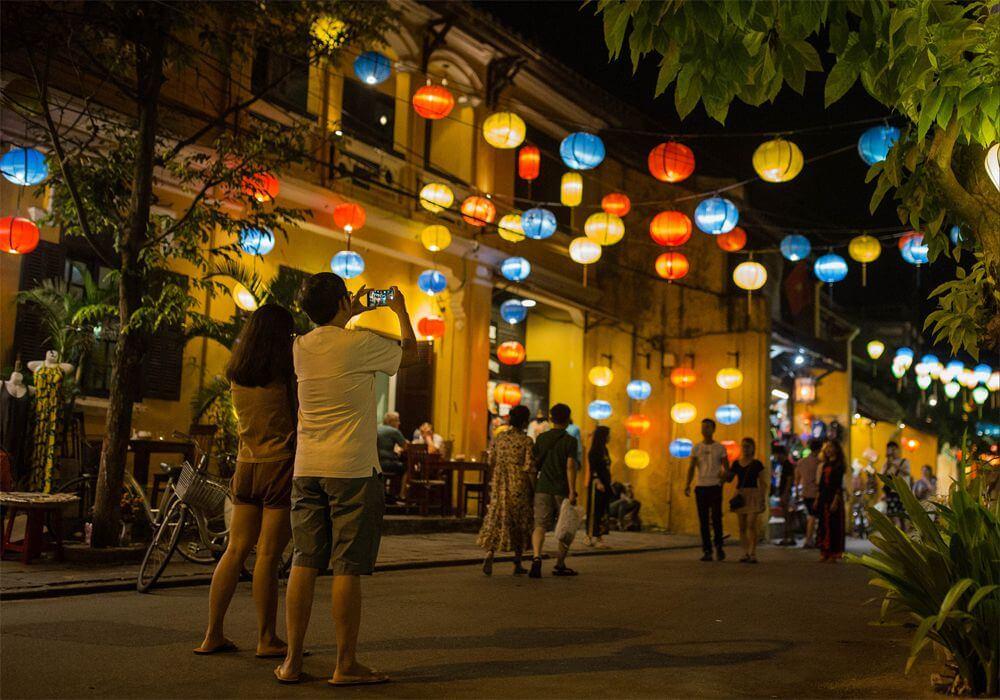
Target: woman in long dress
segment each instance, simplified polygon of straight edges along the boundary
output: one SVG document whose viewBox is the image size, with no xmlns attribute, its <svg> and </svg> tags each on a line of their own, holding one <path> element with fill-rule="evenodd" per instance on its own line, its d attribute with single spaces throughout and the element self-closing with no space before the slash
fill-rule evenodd
<svg viewBox="0 0 1000 700">
<path fill-rule="evenodd" d="M 838 442 L 829 439 L 824 445 L 820 453 L 818 494 L 815 505 L 819 516 L 817 544 L 821 551 L 820 562 L 834 562 L 842 557 L 845 547 L 845 528 L 843 483 L 846 467 L 844 453 Z"/>
<path fill-rule="evenodd" d="M 528 571 L 521 566 L 522 552 L 530 547 L 533 522 L 531 474 L 534 468 L 532 457 L 533 442 L 525 432 L 530 419 L 530 412 L 527 407 L 518 406 L 511 409 L 509 416 L 509 429 L 496 436 L 490 456 L 491 480 L 490 503 L 476 543 L 487 551 L 482 570 L 488 576 L 492 575 L 493 559 L 496 551 L 514 551 L 514 575 L 522 575 Z"/>
<path fill-rule="evenodd" d="M 586 523 L 586 542 L 588 546 L 606 547 L 601 537 L 609 531 L 608 524 L 610 517 L 609 508 L 612 482 L 610 469 L 611 461 L 607 446 L 611 432 L 607 426 L 600 426 L 595 429 L 588 455 L 588 464 L 589 468 L 588 483 L 589 500 Z"/>
</svg>

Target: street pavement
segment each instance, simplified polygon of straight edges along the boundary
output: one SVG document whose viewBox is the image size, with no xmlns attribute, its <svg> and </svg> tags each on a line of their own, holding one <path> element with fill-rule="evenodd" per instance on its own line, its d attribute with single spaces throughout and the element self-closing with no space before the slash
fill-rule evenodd
<svg viewBox="0 0 1000 700">
<path fill-rule="evenodd" d="M 860 566 L 817 563 L 813 552 L 764 547 L 757 566 L 737 564 L 735 547 L 726 563 L 701 563 L 692 549 L 575 558 L 580 577 L 533 580 L 510 576 L 510 564 L 497 564 L 493 578 L 486 578 L 475 565 L 385 572 L 366 580 L 361 660 L 392 674 L 394 682 L 386 686 L 332 689 L 325 684 L 336 652 L 328 596 L 329 578 L 320 579 L 307 646 L 313 652 L 304 666 L 313 679 L 298 686 L 278 686 L 272 679 L 273 662 L 253 658 L 254 620 L 248 584 L 240 584 L 226 631 L 245 651 L 214 657 L 195 657 L 190 651 L 200 640 L 207 608 L 206 586 L 165 589 L 150 595 L 122 592 L 0 603 L 2 697 L 268 698 L 325 697 L 471 697 L 931 697 L 928 677 L 937 668 L 930 658 L 920 660 L 908 676 L 903 675 L 910 629 L 872 625 L 879 607 L 865 601 L 877 595 Z"/>
</svg>

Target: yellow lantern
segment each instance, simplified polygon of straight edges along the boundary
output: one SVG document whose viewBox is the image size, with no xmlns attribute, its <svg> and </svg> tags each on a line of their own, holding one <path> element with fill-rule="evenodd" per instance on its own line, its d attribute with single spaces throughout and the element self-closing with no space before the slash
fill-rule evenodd
<svg viewBox="0 0 1000 700">
<path fill-rule="evenodd" d="M 611 368 L 607 366 L 599 365 L 591 368 L 588 374 L 588 379 L 595 387 L 604 387 L 610 385 L 613 380 L 613 372 Z"/>
<path fill-rule="evenodd" d="M 724 390 L 729 390 L 737 388 L 743 384 L 743 373 L 737 368 L 723 368 L 717 373 L 716 378 L 717 385 Z"/>
<path fill-rule="evenodd" d="M 765 268 L 759 263 L 752 261 L 748 261 L 740 264 L 733 270 L 733 279 L 736 285 L 742 289 L 749 291 L 760 289 L 765 283 L 767 279 L 767 273 Z"/>
<path fill-rule="evenodd" d="M 505 214 L 498 222 L 498 235 L 504 240 L 515 243 L 522 241 L 525 237 L 521 222 L 521 214 Z"/>
<path fill-rule="evenodd" d="M 584 225 L 584 231 L 587 238 L 598 244 L 603 246 L 615 244 L 623 238 L 625 231 L 624 223 L 620 217 L 603 212 L 597 212 L 588 217 Z"/>
<path fill-rule="evenodd" d="M 849 242 L 848 251 L 851 258 L 858 262 L 862 263 L 862 284 L 866 287 L 866 265 L 879 257 L 881 253 L 881 243 L 875 238 L 869 235 L 864 234 L 854 238 Z"/>
<path fill-rule="evenodd" d="M 692 403 L 686 402 L 679 402 L 672 407 L 670 413 L 672 420 L 679 424 L 684 424 L 689 423 L 695 419 L 697 415 L 697 409 Z"/>
<path fill-rule="evenodd" d="M 251 312 L 255 311 L 258 307 L 258 301 L 248 288 L 238 282 L 233 288 L 232 295 L 235 303 L 237 307 L 244 311 Z"/>
<path fill-rule="evenodd" d="M 777 183 L 790 181 L 801 172 L 804 162 L 802 152 L 796 144 L 780 138 L 762 143 L 755 151 L 752 158 L 752 163 L 755 170 L 762 179 L 768 182 Z"/>
<path fill-rule="evenodd" d="M 883 355 L 885 348 L 884 342 L 877 340 L 872 340 L 867 344 L 866 349 L 869 356 L 872 360 L 878 360 Z"/>
<path fill-rule="evenodd" d="M 441 251 L 447 248 L 452 241 L 452 237 L 448 228 L 442 225 L 429 225 L 421 232 L 421 243 L 428 251 L 435 252 Z"/>
<path fill-rule="evenodd" d="M 600 258 L 602 253 L 602 249 L 600 245 L 589 238 L 585 237 L 577 237 L 570 242 L 569 247 L 569 254 L 572 260 L 580 264 L 586 265 L 597 262 Z"/>
<path fill-rule="evenodd" d="M 518 147 L 524 140 L 526 133 L 526 126 L 524 121 L 516 114 L 512 112 L 496 112 L 485 119 L 482 129 L 484 137 L 488 144 L 499 149 L 510 149 Z"/>
<path fill-rule="evenodd" d="M 421 190 L 419 197 L 421 206 L 425 209 L 433 213 L 438 213 L 450 207 L 454 201 L 454 196 L 452 191 L 447 185 L 439 183 L 432 183 L 424 186 Z"/>
<path fill-rule="evenodd" d="M 562 175 L 560 200 L 563 205 L 571 207 L 578 206 L 582 201 L 583 182 L 582 177 L 579 173 L 573 172 L 568 172 Z"/>
<path fill-rule="evenodd" d="M 624 459 L 626 466 L 635 470 L 641 470 L 647 468 L 650 462 L 650 455 L 645 450 L 637 449 L 631 449 L 626 452 Z"/>
</svg>

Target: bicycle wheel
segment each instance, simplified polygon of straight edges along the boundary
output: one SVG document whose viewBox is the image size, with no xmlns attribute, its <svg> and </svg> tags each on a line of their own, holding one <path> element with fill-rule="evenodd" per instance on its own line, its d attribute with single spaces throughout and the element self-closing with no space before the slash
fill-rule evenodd
<svg viewBox="0 0 1000 700">
<path fill-rule="evenodd" d="M 178 543 L 178 551 L 182 557 L 193 563 L 207 565 L 215 563 L 220 557 L 225 548 L 225 542 L 228 532 L 225 528 L 220 515 L 205 522 L 205 537 L 203 538 L 196 517 L 188 517 Z"/>
<path fill-rule="evenodd" d="M 293 554 L 293 546 L 290 540 L 278 561 L 277 568 L 277 572 L 278 578 L 282 580 L 287 578 L 290 572 Z M 249 580 L 252 580 L 254 570 L 256 562 L 256 546 L 251 551 L 246 560 L 241 571 L 241 578 Z"/>
<path fill-rule="evenodd" d="M 166 567 L 177 545 L 187 520 L 187 507 L 176 499 L 162 521 L 147 549 L 139 569 L 137 583 L 137 590 L 142 593 L 148 592 L 150 588 L 154 585 Z"/>
</svg>

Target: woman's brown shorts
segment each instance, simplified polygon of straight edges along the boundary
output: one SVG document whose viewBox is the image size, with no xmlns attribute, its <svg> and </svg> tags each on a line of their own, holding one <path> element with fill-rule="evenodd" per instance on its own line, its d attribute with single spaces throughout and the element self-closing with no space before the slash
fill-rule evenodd
<svg viewBox="0 0 1000 700">
<path fill-rule="evenodd" d="M 231 483 L 232 501 L 239 505 L 250 505 L 267 508 L 291 508 L 291 491 L 294 457 L 283 460 L 271 462 L 238 462 Z"/>
</svg>

